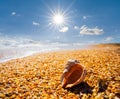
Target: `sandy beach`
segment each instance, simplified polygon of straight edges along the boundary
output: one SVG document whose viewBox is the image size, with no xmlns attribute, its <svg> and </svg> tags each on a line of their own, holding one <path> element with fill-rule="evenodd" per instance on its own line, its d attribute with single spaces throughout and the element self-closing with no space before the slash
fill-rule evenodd
<svg viewBox="0 0 120 99">
<path fill-rule="evenodd" d="M 92 49 L 78 50 L 71 50 L 59 51 L 53 52 L 41 53 L 26 57 L 17 59 L 15 59 L 2 63 L 0 63 L 0 99 L 15 99 L 13 98 L 20 99 L 80 99 L 119 99 L 120 97 L 120 47 L 118 46 L 112 46 L 106 47 L 102 46 L 102 47 Z M 87 72 L 86 76 L 83 82 L 71 88 L 67 89 L 63 89 L 61 86 L 60 78 L 62 74 L 64 67 L 68 59 L 75 59 L 79 60 L 82 65 L 86 68 Z"/>
</svg>

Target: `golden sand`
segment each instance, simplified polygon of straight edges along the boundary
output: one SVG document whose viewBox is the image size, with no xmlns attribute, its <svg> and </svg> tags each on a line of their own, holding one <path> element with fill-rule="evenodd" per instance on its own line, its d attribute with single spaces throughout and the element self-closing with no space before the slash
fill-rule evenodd
<svg viewBox="0 0 120 99">
<path fill-rule="evenodd" d="M 120 97 L 120 48 L 113 48 L 96 49 L 84 50 L 75 50 L 52 52 L 46 53 L 42 53 L 35 55 L 19 59 L 13 60 L 3 63 L 0 64 L 0 98 L 4 98 L 9 99 L 9 98 L 14 99 L 14 98 L 21 99 L 51 99 L 99 99 L 119 99 Z M 86 67 L 87 73 L 86 77 L 83 83 L 68 89 L 63 89 L 61 85 L 60 78 L 62 74 L 64 68 L 64 64 L 70 59 L 75 59 L 79 60 L 82 65 Z"/>
</svg>

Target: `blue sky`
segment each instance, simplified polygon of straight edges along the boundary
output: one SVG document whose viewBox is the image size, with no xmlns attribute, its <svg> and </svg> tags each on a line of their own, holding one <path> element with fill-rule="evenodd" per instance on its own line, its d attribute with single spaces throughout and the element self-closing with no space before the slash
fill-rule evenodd
<svg viewBox="0 0 120 99">
<path fill-rule="evenodd" d="M 120 0 L 0 0 L 0 39 L 10 39 L 19 38 L 35 40 L 43 42 L 51 42 L 70 43 L 80 44 L 82 43 L 86 44 L 90 43 L 120 43 Z M 55 15 L 57 11 L 64 15 L 65 24 L 60 25 L 62 26 L 56 25 L 54 24 L 53 19 L 53 12 Z"/>
</svg>

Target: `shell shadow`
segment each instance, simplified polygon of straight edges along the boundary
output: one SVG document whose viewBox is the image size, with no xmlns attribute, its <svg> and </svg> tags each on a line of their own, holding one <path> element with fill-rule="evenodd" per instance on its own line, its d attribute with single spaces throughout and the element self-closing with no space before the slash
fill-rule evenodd
<svg viewBox="0 0 120 99">
<path fill-rule="evenodd" d="M 66 89 L 68 91 L 69 91 L 76 94 L 84 93 L 87 94 L 92 94 L 92 89 L 94 88 L 90 86 L 85 82 L 81 82 L 81 83 L 70 88 L 63 88 Z"/>
<path fill-rule="evenodd" d="M 103 92 L 107 89 L 108 85 L 107 81 L 105 80 L 100 79 L 99 82 L 99 88 L 98 92 Z"/>
</svg>

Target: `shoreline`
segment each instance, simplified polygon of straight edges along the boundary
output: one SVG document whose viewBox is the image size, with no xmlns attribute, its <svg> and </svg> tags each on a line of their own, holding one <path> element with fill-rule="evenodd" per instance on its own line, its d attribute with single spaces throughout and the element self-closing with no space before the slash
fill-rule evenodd
<svg viewBox="0 0 120 99">
<path fill-rule="evenodd" d="M 96 49 L 97 50 L 102 49 L 106 49 L 106 50 L 111 48 L 112 46 L 112 50 L 114 48 L 120 48 L 119 45 L 119 43 L 116 47 L 114 44 L 98 44 L 94 45 L 86 45 L 82 48 L 74 48 L 62 49 L 48 50 L 36 51 L 35 53 L 35 51 L 31 53 L 24 55 L 18 56 L 11 58 L 13 57 L 8 58 L 0 59 L 0 63 L 4 63 L 9 61 L 19 59 L 28 57 L 39 54 L 44 53 L 58 52 L 63 51 L 70 51 L 77 50 L 75 51 L 80 50 L 95 50 Z"/>
<path fill-rule="evenodd" d="M 88 49 L 89 46 L 87 44 L 85 47 L 77 48 L 73 48 L 59 49 L 48 50 L 44 49 L 46 50 L 36 51 L 32 51 L 34 52 L 27 54 L 26 52 L 26 56 L 24 53 L 24 55 L 20 55 L 16 56 L 17 54 L 16 55 L 12 57 L 13 56 L 8 56 L 2 59 L 1 57 L 0 62 L 0 63 L 7 62 L 8 61 L 17 59 L 27 57 L 41 53 L 47 53 L 61 51 L 74 50 L 84 50 Z M 28 52 L 30 52 L 29 49 Z"/>
</svg>

